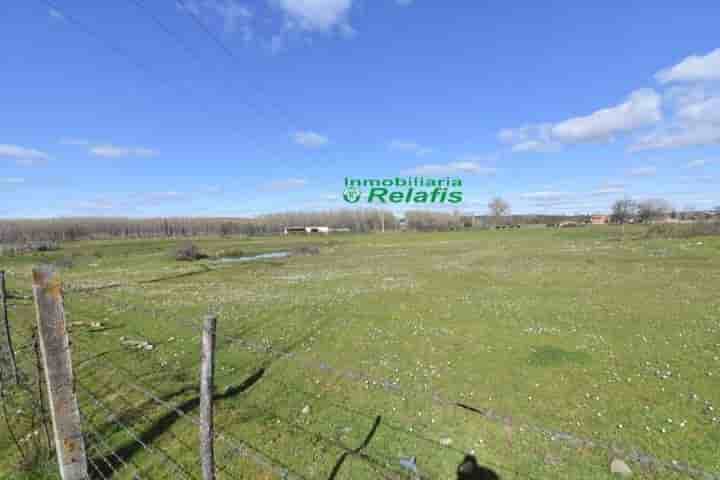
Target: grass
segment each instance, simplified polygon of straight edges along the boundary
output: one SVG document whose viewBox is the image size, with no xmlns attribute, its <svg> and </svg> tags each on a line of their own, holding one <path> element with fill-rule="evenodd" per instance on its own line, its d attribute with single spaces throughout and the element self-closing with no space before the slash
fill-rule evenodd
<svg viewBox="0 0 720 480">
<path fill-rule="evenodd" d="M 277 463 L 306 478 L 328 478 L 345 449 L 361 446 L 379 415 L 380 425 L 364 450 L 378 465 L 350 455 L 340 467 L 336 478 L 377 478 L 377 468 L 401 472 L 400 458 L 416 456 L 420 472 L 432 478 L 450 478 L 466 452 L 473 451 L 480 462 L 507 478 L 608 478 L 612 446 L 622 449 L 637 478 L 688 478 L 682 473 L 643 467 L 633 460 L 640 451 L 662 462 L 685 462 L 705 472 L 720 472 L 720 389 L 717 382 L 720 375 L 720 238 L 648 239 L 640 227 L 628 228 L 625 238 L 613 226 L 560 230 L 473 231 L 448 233 L 193 240 L 211 258 L 195 262 L 176 262 L 170 255 L 177 241 L 141 240 L 67 243 L 61 251 L 0 259 L 11 290 L 29 296 L 31 266 L 71 258 L 63 272 L 67 318 L 76 324 L 71 330 L 79 396 L 86 424 L 105 443 L 91 442 L 93 457 L 120 448 L 146 478 L 181 478 L 162 457 L 160 449 L 193 474 L 198 472 L 197 429 L 191 421 L 161 407 L 129 384 L 144 385 L 170 404 L 196 415 L 200 320 L 208 311 L 219 312 L 216 425 L 229 439 L 217 442 L 218 463 L 228 478 L 273 478 L 273 471 L 237 454 L 232 439 L 243 439 Z M 235 250 L 247 255 L 296 250 L 304 246 L 319 246 L 320 254 L 250 262 L 217 264 L 213 258 Z M 20 345 L 35 317 L 30 301 L 16 300 L 9 311 Z M 12 472 L 17 461 L 11 445 L 0 431 L 0 472 Z M 134 449 L 134 440 L 114 421 L 118 418 L 157 450 Z M 148 351 L 123 347 L 119 337 L 149 341 L 155 348 Z M 238 388 L 259 369 L 264 369 L 254 385 Z M 118 478 L 132 478 L 133 466 L 119 469 Z M 446 399 L 464 403 L 482 413 L 447 404 Z M 101 321 L 102 328 L 87 328 L 90 321 Z M 291 350 L 290 357 L 272 354 Z"/>
</svg>

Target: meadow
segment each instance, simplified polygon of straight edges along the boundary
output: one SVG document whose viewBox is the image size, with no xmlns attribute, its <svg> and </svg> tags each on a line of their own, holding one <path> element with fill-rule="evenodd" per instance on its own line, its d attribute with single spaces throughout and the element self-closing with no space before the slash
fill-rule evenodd
<svg viewBox="0 0 720 480">
<path fill-rule="evenodd" d="M 17 345 L 25 345 L 35 320 L 30 288 L 33 265 L 54 262 L 61 269 L 81 407 L 96 459 L 120 451 L 129 465 L 118 467 L 112 478 L 181 478 L 159 454 L 163 451 L 194 479 L 198 476 L 197 426 L 174 408 L 195 416 L 202 318 L 208 313 L 218 314 L 216 427 L 232 441 L 217 441 L 219 478 L 279 478 L 282 468 L 300 478 L 454 478 L 456 468 L 467 452 L 505 479 L 613 479 L 608 466 L 614 457 L 626 461 L 637 478 L 720 478 L 720 237 L 647 239 L 642 228 L 603 227 L 284 237 L 197 238 L 193 241 L 210 257 L 194 262 L 178 262 L 169 254 L 179 242 L 170 240 L 67 241 L 59 251 L 0 258 L 13 299 L 9 313 Z M 3 426 L 0 430 L 0 476 L 19 479 L 16 452 Z M 297 252 L 285 258 L 267 258 L 252 262 L 220 262 L 218 257 L 279 252 Z M 152 449 L 131 447 L 133 442 L 114 419 L 132 427 Z M 237 447 L 239 440 L 270 461 L 264 464 Z M 407 468 L 410 457 L 416 457 L 417 473 Z M 128 341 L 147 342 L 148 348 L 134 348 Z M 165 404 L 148 399 L 148 390 Z"/>
</svg>

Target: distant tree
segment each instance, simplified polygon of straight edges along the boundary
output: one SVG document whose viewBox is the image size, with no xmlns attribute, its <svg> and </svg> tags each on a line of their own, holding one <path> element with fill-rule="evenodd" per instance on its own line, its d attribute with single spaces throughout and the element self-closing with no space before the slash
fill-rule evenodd
<svg viewBox="0 0 720 480">
<path fill-rule="evenodd" d="M 638 217 L 641 222 L 649 222 L 663 217 L 667 215 L 672 211 L 672 207 L 669 202 L 663 199 L 648 199 L 638 203 Z"/>
<path fill-rule="evenodd" d="M 510 204 L 506 201 L 500 197 L 495 197 L 489 202 L 488 207 L 491 216 L 494 217 L 496 223 L 500 223 L 500 219 L 510 214 L 511 210 Z"/>
<path fill-rule="evenodd" d="M 611 222 L 624 224 L 631 220 L 635 215 L 637 211 L 637 204 L 631 199 L 626 198 L 615 201 L 612 206 Z"/>
<path fill-rule="evenodd" d="M 220 224 L 220 235 L 223 236 L 228 236 L 232 234 L 233 232 L 233 224 L 230 222 L 224 222 Z"/>
</svg>

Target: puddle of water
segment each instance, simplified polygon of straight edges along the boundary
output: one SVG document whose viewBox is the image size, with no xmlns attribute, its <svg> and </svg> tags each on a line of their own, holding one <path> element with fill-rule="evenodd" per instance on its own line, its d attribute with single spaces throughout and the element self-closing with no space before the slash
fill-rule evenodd
<svg viewBox="0 0 720 480">
<path fill-rule="evenodd" d="M 266 259 L 280 258 L 284 258 L 289 256 L 291 252 L 284 251 L 279 252 L 275 252 L 260 254 L 252 256 L 238 257 L 224 257 L 217 260 L 222 263 L 227 263 L 248 262 Z"/>
</svg>

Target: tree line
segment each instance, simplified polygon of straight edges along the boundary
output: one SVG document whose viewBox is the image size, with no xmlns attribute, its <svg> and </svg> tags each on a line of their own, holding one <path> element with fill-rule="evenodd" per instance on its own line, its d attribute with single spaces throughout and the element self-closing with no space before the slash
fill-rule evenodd
<svg viewBox="0 0 720 480">
<path fill-rule="evenodd" d="M 0 220 L 0 243 L 12 244 L 39 241 L 71 241 L 85 239 L 126 238 L 170 238 L 200 236 L 256 235 L 282 233 L 287 226 L 309 226 L 316 225 L 347 229 L 357 232 L 378 231 L 382 229 L 396 229 L 399 220 L 392 212 L 379 210 L 344 209 L 330 211 L 308 212 L 291 212 L 262 215 L 254 218 L 215 218 L 181 217 L 155 218 L 115 218 L 103 217 Z"/>
<path fill-rule="evenodd" d="M 252 218 L 201 218 L 197 217 L 139 218 L 116 218 L 102 217 L 0 220 L 0 244 L 15 244 L 42 241 L 60 242 L 87 239 L 123 238 L 171 238 L 201 236 L 260 235 L 281 234 L 287 226 L 326 226 L 337 229 L 341 228 L 360 233 L 403 228 L 420 231 L 456 230 L 462 228 L 511 224 L 556 224 L 568 221 L 582 223 L 590 220 L 588 215 L 570 215 L 512 214 L 510 204 L 498 196 L 490 201 L 487 215 L 464 215 L 459 212 L 420 210 L 406 211 L 404 220 L 391 211 L 374 209 L 346 209 L 310 212 L 291 212 L 268 214 Z M 611 223 L 649 222 L 670 216 L 680 219 L 696 219 L 698 214 L 694 212 L 678 212 L 664 199 L 652 199 L 636 201 L 627 198 L 618 200 L 612 206 Z M 715 213 L 720 215 L 720 206 Z"/>
<path fill-rule="evenodd" d="M 610 218 L 611 222 L 621 224 L 633 222 L 642 223 L 648 223 L 668 218 L 680 220 L 706 220 L 720 217 L 720 206 L 716 207 L 712 210 L 703 212 L 691 211 L 680 211 L 674 208 L 671 203 L 664 199 L 660 198 L 651 198 L 638 201 L 627 198 L 616 200 L 612 205 Z"/>
</svg>

